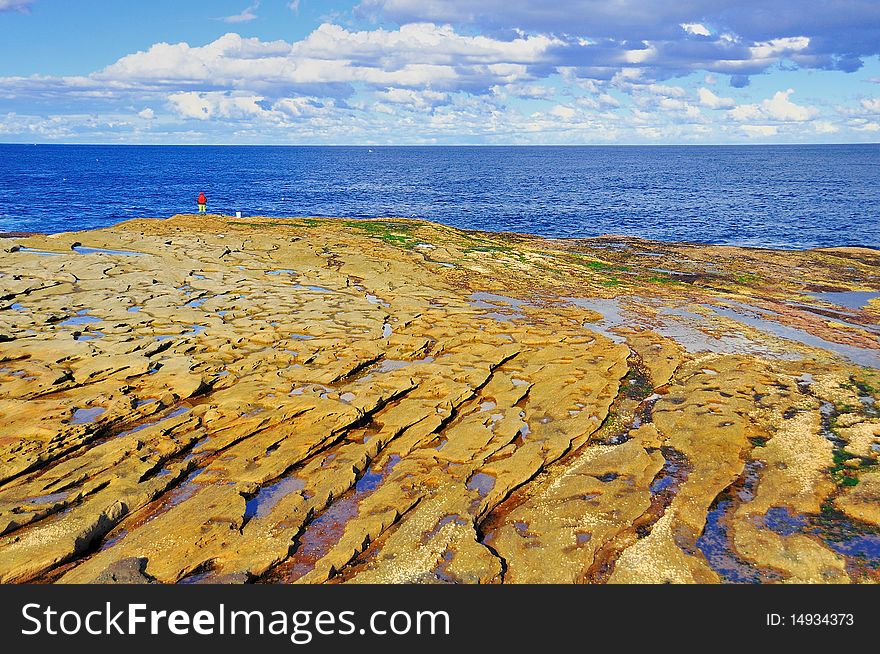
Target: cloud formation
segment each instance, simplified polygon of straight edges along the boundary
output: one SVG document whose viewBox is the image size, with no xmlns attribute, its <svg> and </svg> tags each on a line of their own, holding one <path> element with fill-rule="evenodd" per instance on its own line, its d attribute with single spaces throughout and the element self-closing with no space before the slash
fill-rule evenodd
<svg viewBox="0 0 880 654">
<path fill-rule="evenodd" d="M 238 14 L 228 16 L 221 19 L 224 22 L 228 24 L 235 24 L 246 23 L 254 20 L 258 17 L 255 12 L 260 7 L 260 2 L 256 1 Z"/>
<path fill-rule="evenodd" d="M 190 138 L 226 142 L 516 142 L 529 143 L 796 140 L 834 134 L 865 140 L 880 130 L 880 99 L 864 92 L 839 101 L 819 100 L 790 75 L 847 77 L 860 59 L 873 56 L 880 42 L 861 37 L 878 32 L 877 4 L 851 0 L 834 20 L 819 4 L 794 12 L 790 1 L 742 2 L 766 18 L 762 20 L 718 0 L 621 0 L 614 3 L 572 0 L 564 10 L 521 0 L 456 1 L 364 0 L 357 12 L 382 20 L 377 23 L 338 22 L 328 19 L 299 40 L 263 40 L 230 32 L 206 43 L 156 43 L 85 75 L 59 77 L 47 75 L 0 77 L 0 136 L 100 139 L 128 137 L 149 140 Z M 239 14 L 222 19 L 234 24 L 255 21 L 261 4 L 255 1 Z M 22 0 L 0 0 L 0 8 L 11 9 Z M 281 11 L 300 9 L 297 1 L 281 4 Z M 789 79 L 769 84 L 783 68 Z M 760 82 L 748 87 L 753 76 L 770 71 Z M 805 15 L 811 7 L 829 23 Z"/>
<path fill-rule="evenodd" d="M 397 87 L 486 93 L 492 86 L 533 79 L 537 73 L 532 69 L 550 60 L 549 50 L 560 42 L 550 37 L 534 36 L 505 40 L 457 34 L 451 27 L 428 24 L 410 24 L 396 30 L 350 31 L 334 24 L 323 24 L 300 42 L 264 41 L 229 33 L 204 46 L 159 43 L 144 51 L 128 55 L 88 77 L 46 81 L 40 78 L 7 78 L 3 81 L 21 93 L 61 91 L 75 93 L 101 89 L 110 92 L 123 89 L 149 91 L 191 87 L 206 90 L 239 90 L 246 87 L 276 94 L 294 91 L 321 92 L 330 95 L 351 95 L 355 83 L 382 88 Z"/>
<path fill-rule="evenodd" d="M 774 93 L 773 98 L 766 99 L 759 104 L 745 104 L 732 108 L 729 115 L 736 120 L 745 121 L 759 120 L 781 122 L 802 122 L 810 119 L 818 113 L 815 108 L 798 105 L 790 100 L 790 96 L 794 93 L 794 88 Z"/>
<path fill-rule="evenodd" d="M 32 4 L 33 4 L 34 0 L 0 0 L 0 12 L 15 11 L 22 13 L 28 13 Z"/>
<path fill-rule="evenodd" d="M 849 71 L 860 68 L 863 58 L 880 54 L 880 4 L 874 0 L 740 0 L 733 2 L 714 0 L 573 0 L 563 3 L 537 3 L 530 0 L 432 0 L 363 0 L 358 9 L 361 14 L 402 23 L 428 21 L 474 26 L 489 30 L 553 34 L 589 45 L 582 54 L 590 61 L 603 52 L 605 62 L 635 47 L 652 47 L 652 54 L 644 63 L 660 78 L 696 68 L 749 75 L 765 70 L 783 54 L 793 55 L 798 66 Z"/>
</svg>

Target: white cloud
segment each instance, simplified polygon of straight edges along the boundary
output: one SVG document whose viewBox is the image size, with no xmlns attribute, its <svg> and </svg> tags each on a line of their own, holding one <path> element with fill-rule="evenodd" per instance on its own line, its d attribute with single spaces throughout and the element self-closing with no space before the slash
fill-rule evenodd
<svg viewBox="0 0 880 654">
<path fill-rule="evenodd" d="M 249 129 L 300 129 L 307 128 L 332 130 L 341 128 L 347 124 L 350 130 L 355 125 L 350 112 L 342 111 L 336 106 L 333 100 L 307 96 L 290 97 L 272 100 L 263 96 L 238 92 L 181 92 L 170 95 L 168 99 L 170 107 L 177 116 L 187 119 L 228 123 L 233 126 L 243 126 Z"/>
<path fill-rule="evenodd" d="M 829 121 L 814 121 L 812 124 L 815 131 L 819 134 L 826 134 L 835 133 L 839 131 L 839 127 L 833 123 Z"/>
<path fill-rule="evenodd" d="M 556 105 L 551 109 L 549 113 L 554 116 L 561 118 L 565 120 L 570 120 L 577 115 L 577 111 L 573 107 L 566 105 Z"/>
<path fill-rule="evenodd" d="M 760 60 L 764 60 L 787 54 L 804 50 L 808 48 L 811 40 L 807 37 L 799 36 L 773 39 L 765 42 L 757 43 L 749 48 L 754 59 Z"/>
<path fill-rule="evenodd" d="M 155 119 L 155 111 L 151 108 L 144 108 L 142 111 L 138 112 L 138 116 L 143 119 L 150 121 Z"/>
<path fill-rule="evenodd" d="M 682 23 L 680 26 L 685 32 L 692 35 L 703 36 L 707 37 L 711 36 L 711 32 L 707 27 L 700 23 Z"/>
<path fill-rule="evenodd" d="M 532 84 L 512 83 L 514 84 L 498 85 L 494 86 L 491 90 L 494 95 L 505 98 L 509 97 L 533 99 L 549 99 L 556 95 L 557 88 L 536 84 Z"/>
<path fill-rule="evenodd" d="M 794 93 L 794 89 L 788 89 L 784 91 L 778 91 L 771 98 L 763 100 L 760 104 L 746 104 L 737 106 L 730 110 L 729 114 L 735 120 L 745 122 L 760 120 L 766 120 L 780 122 L 802 122 L 807 121 L 814 117 L 818 112 L 815 108 L 795 104 L 789 98 Z"/>
<path fill-rule="evenodd" d="M 764 110 L 771 119 L 782 121 L 796 121 L 794 122 L 806 121 L 813 117 L 817 112 L 814 108 L 798 105 L 794 103 L 789 99 L 790 95 L 794 93 L 794 89 L 789 89 L 786 91 L 778 91 L 771 99 L 763 101 L 762 106 Z"/>
<path fill-rule="evenodd" d="M 7 11 L 16 11 L 20 13 L 29 13 L 31 4 L 32 5 L 35 0 L 0 0 L 0 12 Z"/>
<path fill-rule="evenodd" d="M 773 136 L 778 133 L 778 126 L 774 125 L 755 125 L 748 124 L 740 126 L 740 129 L 746 133 L 749 137 L 764 137 Z"/>
<path fill-rule="evenodd" d="M 215 118 L 226 119 L 259 118 L 266 119 L 271 117 L 271 112 L 260 104 L 265 98 L 257 95 L 239 94 L 233 94 L 222 92 L 180 92 L 169 95 L 169 102 L 177 113 L 182 117 L 203 120 Z"/>
<path fill-rule="evenodd" d="M 297 97 L 282 99 L 273 104 L 271 108 L 273 112 L 279 112 L 284 116 L 284 120 L 315 118 L 326 119 L 336 110 L 335 103 L 331 100 L 324 100 L 314 97 Z"/>
<path fill-rule="evenodd" d="M 640 89 L 659 96 L 674 97 L 680 98 L 686 96 L 686 92 L 684 88 L 677 86 L 664 85 L 651 83 L 640 87 Z"/>
<path fill-rule="evenodd" d="M 744 104 L 734 107 L 730 112 L 730 116 L 735 120 L 739 121 L 760 120 L 764 115 L 758 104 Z"/>
<path fill-rule="evenodd" d="M 126 116 L 116 115 L 77 114 L 40 116 L 21 114 L 12 112 L 0 117 L 0 134 L 38 140 L 72 140 L 87 131 L 93 134 L 116 137 L 130 131 L 133 126 Z"/>
<path fill-rule="evenodd" d="M 874 122 L 864 122 L 853 128 L 859 131 L 874 132 L 880 131 L 880 123 Z"/>
<path fill-rule="evenodd" d="M 460 35 L 450 26 L 440 26 L 429 23 L 415 23 L 405 25 L 396 30 L 350 31 L 338 25 L 324 23 L 306 38 L 292 47 L 293 55 L 321 58 L 367 60 L 373 59 L 385 64 L 397 64 L 408 61 L 434 65 L 510 63 L 529 64 L 545 62 L 548 50 L 553 46 L 561 46 L 565 43 L 558 38 L 541 35 L 523 36 L 510 40 L 502 40 L 480 35 L 474 36 Z"/>
<path fill-rule="evenodd" d="M 253 21 L 258 17 L 254 12 L 260 7 L 260 2 L 256 1 L 251 5 L 244 9 L 241 13 L 225 17 L 220 20 L 228 24 L 239 24 Z"/>
<path fill-rule="evenodd" d="M 720 97 L 707 88 L 700 88 L 698 91 L 698 95 L 700 104 L 711 109 L 732 109 L 735 105 L 735 101 L 731 98 Z"/>
<path fill-rule="evenodd" d="M 632 49 L 623 51 L 621 55 L 624 63 L 631 64 L 643 64 L 650 61 L 656 57 L 657 53 L 657 48 L 653 45 L 649 43 L 645 43 L 646 47 L 639 49 Z"/>
<path fill-rule="evenodd" d="M 861 106 L 867 111 L 871 113 L 880 113 L 880 97 L 875 98 L 865 99 L 861 99 Z"/>
<path fill-rule="evenodd" d="M 391 88 L 385 91 L 380 91 L 375 94 L 379 100 L 387 103 L 404 106 L 412 109 L 425 111 L 449 101 L 449 94 L 441 92 L 431 91 L 430 89 L 418 91 L 411 89 Z"/>
<path fill-rule="evenodd" d="M 545 61 L 547 51 L 560 42 L 550 36 L 532 36 L 503 40 L 482 36 L 460 36 L 452 28 L 425 24 L 409 24 L 397 30 L 350 31 L 337 25 L 323 24 L 303 40 L 292 44 L 284 41 L 266 42 L 229 33 L 204 46 L 193 47 L 186 43 L 158 43 L 146 51 L 126 56 L 93 76 L 92 80 L 128 85 L 148 85 L 152 87 L 203 85 L 229 89 L 250 88 L 265 90 L 273 86 L 287 88 L 298 85 L 363 83 L 377 87 L 433 87 L 445 90 L 461 88 L 484 91 L 499 83 L 510 83 L 531 79 L 527 66 Z"/>
</svg>

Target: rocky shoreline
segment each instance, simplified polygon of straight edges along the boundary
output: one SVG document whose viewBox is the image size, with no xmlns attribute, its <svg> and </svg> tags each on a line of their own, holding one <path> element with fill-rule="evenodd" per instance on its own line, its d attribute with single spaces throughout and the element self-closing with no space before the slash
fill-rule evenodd
<svg viewBox="0 0 880 654">
<path fill-rule="evenodd" d="M 784 251 L 656 242 L 618 237 L 563 240 L 465 231 L 414 220 L 270 219 L 191 216 L 136 220 L 92 232 L 6 238 L 0 247 L 0 582 L 440 583 L 873 582 L 880 580 L 880 252 L 860 248 Z"/>
</svg>

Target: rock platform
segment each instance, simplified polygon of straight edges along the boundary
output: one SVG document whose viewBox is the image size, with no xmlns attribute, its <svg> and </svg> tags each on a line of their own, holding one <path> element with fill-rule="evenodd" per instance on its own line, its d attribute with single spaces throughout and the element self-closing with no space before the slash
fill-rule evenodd
<svg viewBox="0 0 880 654">
<path fill-rule="evenodd" d="M 880 252 L 860 248 L 784 251 L 655 242 L 621 237 L 551 240 L 519 235 L 467 232 L 416 220 L 278 219 L 190 215 L 129 221 L 100 231 L 0 239 L 0 579 L 4 583 L 533 583 L 860 583 L 880 581 Z"/>
</svg>

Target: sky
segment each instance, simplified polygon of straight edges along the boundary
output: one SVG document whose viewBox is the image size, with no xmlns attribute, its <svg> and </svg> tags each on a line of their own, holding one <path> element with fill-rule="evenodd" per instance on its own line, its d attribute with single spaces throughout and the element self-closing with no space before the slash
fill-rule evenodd
<svg viewBox="0 0 880 654">
<path fill-rule="evenodd" d="M 880 141 L 880 1 L 876 0 L 512 0 L 0 0 L 0 143 L 277 144 L 609 144 L 856 143 Z"/>
</svg>

